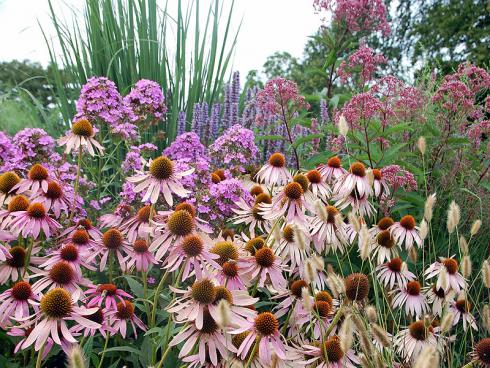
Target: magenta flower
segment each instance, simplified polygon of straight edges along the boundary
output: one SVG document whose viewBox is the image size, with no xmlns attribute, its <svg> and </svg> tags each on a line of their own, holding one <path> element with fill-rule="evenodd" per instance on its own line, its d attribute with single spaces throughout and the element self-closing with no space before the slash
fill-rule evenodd
<svg viewBox="0 0 490 368">
<path fill-rule="evenodd" d="M 146 327 L 142 321 L 135 315 L 134 311 L 135 311 L 133 303 L 127 300 L 123 300 L 118 303 L 116 309 L 109 310 L 107 314 L 111 322 L 113 330 L 112 330 L 111 334 L 114 335 L 119 332 L 124 339 L 126 337 L 127 327 L 128 322 L 132 327 L 135 337 L 137 337 L 137 327 L 146 332 Z"/>
<path fill-rule="evenodd" d="M 85 300 L 88 307 L 96 306 L 105 308 L 107 310 L 116 310 L 118 302 L 124 301 L 124 298 L 133 298 L 131 295 L 120 289 L 118 289 L 116 285 L 108 283 L 110 284 L 91 285 L 85 293 L 88 296 Z"/>
<path fill-rule="evenodd" d="M 32 302 L 38 300 L 37 296 L 33 292 L 30 284 L 25 281 L 20 281 L 16 283 L 9 289 L 0 294 L 0 325 L 4 326 L 10 322 L 9 320 L 13 317 L 18 320 L 21 320 L 29 316 L 29 306 L 32 306 Z"/>
<path fill-rule="evenodd" d="M 42 203 L 31 203 L 26 211 L 20 211 L 12 213 L 13 218 L 9 225 L 10 230 L 15 236 L 21 235 L 25 237 L 31 236 L 37 240 L 41 232 L 48 238 L 50 238 L 52 234 L 61 228 L 61 225 L 53 219 L 51 219 L 47 213 L 46 209 Z"/>
<path fill-rule="evenodd" d="M 147 272 L 151 264 L 158 264 L 153 255 L 150 251 L 146 239 L 136 239 L 133 243 L 133 249 L 128 252 L 128 257 L 126 265 L 126 268 L 129 269 L 134 265 L 137 271 L 140 272 L 142 271 Z"/>
</svg>

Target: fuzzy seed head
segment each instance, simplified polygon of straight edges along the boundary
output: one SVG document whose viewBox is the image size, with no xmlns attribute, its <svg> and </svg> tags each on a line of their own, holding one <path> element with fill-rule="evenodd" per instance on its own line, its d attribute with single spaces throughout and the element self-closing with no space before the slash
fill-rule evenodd
<svg viewBox="0 0 490 368">
<path fill-rule="evenodd" d="M 415 263 L 417 260 L 418 256 L 417 251 L 415 247 L 411 247 L 409 250 L 409 256 L 411 260 Z"/>
<path fill-rule="evenodd" d="M 341 344 L 341 348 L 344 353 L 346 353 L 351 349 L 353 342 L 353 335 L 354 329 L 351 317 L 350 315 L 347 315 L 344 320 L 342 324 L 340 329 L 339 336 Z"/>
<path fill-rule="evenodd" d="M 21 195 L 17 195 L 13 197 L 12 197 L 9 203 L 7 208 L 9 212 L 14 212 L 25 211 L 28 209 L 29 205 L 29 201 L 26 196 Z"/>
<path fill-rule="evenodd" d="M 317 271 L 313 263 L 310 259 L 307 259 L 304 263 L 304 275 L 305 281 L 309 284 L 313 282 L 315 280 Z"/>
<path fill-rule="evenodd" d="M 194 229 L 194 219 L 192 215 L 186 210 L 177 210 L 172 213 L 168 218 L 167 223 L 168 228 L 173 235 L 180 236 L 185 236 L 190 234 Z"/>
<path fill-rule="evenodd" d="M 483 283 L 486 288 L 490 288 L 490 265 L 488 261 L 489 260 L 485 260 L 482 265 L 482 277 Z"/>
<path fill-rule="evenodd" d="M 56 288 L 49 291 L 42 297 L 40 305 L 41 310 L 48 318 L 55 319 L 61 319 L 68 316 L 72 310 L 72 300 L 70 294 L 64 289 L 60 288 Z"/>
<path fill-rule="evenodd" d="M 423 219 L 420 224 L 419 227 L 419 235 L 422 240 L 426 239 L 427 235 L 428 235 L 429 229 L 428 224 L 425 219 Z"/>
<path fill-rule="evenodd" d="M 377 322 L 377 313 L 375 307 L 371 305 L 369 305 L 365 307 L 365 315 L 366 315 L 369 322 L 373 323 Z"/>
<path fill-rule="evenodd" d="M 385 329 L 379 325 L 375 323 L 372 323 L 371 328 L 372 333 L 375 338 L 383 347 L 387 347 L 391 344 L 387 333 Z"/>
<path fill-rule="evenodd" d="M 216 322 L 219 327 L 222 328 L 226 328 L 230 323 L 231 318 L 231 314 L 230 303 L 225 299 L 221 299 L 218 304 L 217 310 L 218 308 L 218 310 Z"/>
<path fill-rule="evenodd" d="M 464 236 L 461 235 L 459 239 L 459 245 L 460 249 L 463 254 L 468 254 L 469 251 L 468 244 Z"/>
<path fill-rule="evenodd" d="M 369 292 L 369 281 L 366 275 L 361 273 L 353 273 L 346 277 L 344 281 L 345 287 L 345 292 L 348 299 L 352 301 L 360 301 L 366 298 Z"/>
<path fill-rule="evenodd" d="M 447 312 L 442 319 L 441 324 L 441 332 L 445 333 L 449 332 L 453 325 L 454 318 L 454 314 L 451 312 Z"/>
<path fill-rule="evenodd" d="M 424 207 L 424 218 L 429 222 L 431 221 L 433 214 L 433 210 L 436 200 L 436 193 L 434 193 L 430 195 L 429 196 L 426 200 Z"/>
<path fill-rule="evenodd" d="M 72 127 L 72 131 L 75 135 L 87 138 L 92 136 L 94 135 L 94 131 L 91 123 L 86 119 L 80 119 L 73 123 Z"/>
<path fill-rule="evenodd" d="M 425 155 L 426 149 L 426 142 L 425 137 L 421 136 L 418 139 L 417 143 L 417 147 L 421 154 L 424 155 Z"/>
<path fill-rule="evenodd" d="M 339 118 L 338 125 L 339 134 L 345 137 L 347 136 L 349 129 L 349 127 L 346 119 L 343 115 Z"/>
<path fill-rule="evenodd" d="M 285 157 L 282 153 L 276 152 L 271 155 L 269 159 L 269 164 L 274 167 L 279 168 L 281 168 L 285 167 L 286 160 Z"/>
<path fill-rule="evenodd" d="M 465 255 L 463 258 L 461 266 L 462 276 L 466 278 L 467 278 L 471 275 L 472 271 L 472 264 L 471 259 L 469 255 Z"/>
<path fill-rule="evenodd" d="M 474 221 L 471 227 L 470 233 L 472 237 L 473 236 L 476 235 L 479 231 L 481 227 L 482 223 L 482 221 L 478 219 L 479 220 Z"/>
</svg>

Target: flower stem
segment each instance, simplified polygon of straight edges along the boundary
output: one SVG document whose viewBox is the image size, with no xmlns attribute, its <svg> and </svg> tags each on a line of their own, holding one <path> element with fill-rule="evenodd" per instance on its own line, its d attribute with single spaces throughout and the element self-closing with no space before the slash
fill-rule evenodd
<svg viewBox="0 0 490 368">
<path fill-rule="evenodd" d="M 37 361 L 36 359 L 36 364 L 35 368 L 41 368 L 42 364 L 42 359 L 45 346 L 45 344 L 43 344 L 38 352 Z"/>
<path fill-rule="evenodd" d="M 109 283 L 113 284 L 112 283 L 113 279 L 113 251 L 111 250 L 109 250 L 109 261 L 108 259 L 109 265 L 109 276 L 108 274 L 109 279 Z"/>
<path fill-rule="evenodd" d="M 30 263 L 30 258 L 32 251 L 34 240 L 31 238 L 29 238 L 28 241 L 29 243 L 28 248 L 26 254 L 24 268 L 23 277 L 26 275 L 28 267 Z"/>
<path fill-rule="evenodd" d="M 107 347 L 109 339 L 110 334 L 108 333 L 110 332 L 106 332 L 106 337 L 103 350 L 102 353 L 102 355 L 99 363 L 98 368 L 101 368 L 103 363 Z"/>
<path fill-rule="evenodd" d="M 71 224 L 74 216 L 76 205 L 79 188 L 80 177 L 81 175 L 82 155 L 82 146 L 80 145 L 78 154 L 77 173 L 74 186 L 74 195 L 73 204 L 69 219 L 69 223 Z"/>
<path fill-rule="evenodd" d="M 150 322 L 151 320 L 150 326 L 153 327 L 155 326 L 156 314 L 156 310 L 160 293 L 161 290 L 168 276 L 168 270 L 167 270 L 162 277 L 158 285 L 154 295 L 153 307 L 152 310 L 151 317 Z"/>
</svg>

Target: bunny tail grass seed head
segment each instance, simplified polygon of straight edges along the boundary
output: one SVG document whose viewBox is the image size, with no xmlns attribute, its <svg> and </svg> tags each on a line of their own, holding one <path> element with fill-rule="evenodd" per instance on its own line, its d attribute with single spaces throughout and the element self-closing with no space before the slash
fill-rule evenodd
<svg viewBox="0 0 490 368">
<path fill-rule="evenodd" d="M 362 260 L 366 260 L 369 256 L 370 252 L 370 248 L 371 240 L 367 226 L 363 224 L 360 231 L 359 236 L 359 240 L 360 255 Z"/>
<path fill-rule="evenodd" d="M 389 339 L 388 335 L 385 329 L 381 326 L 375 323 L 371 323 L 371 330 L 372 334 L 377 341 L 384 347 L 388 347 L 391 343 Z"/>
<path fill-rule="evenodd" d="M 459 241 L 459 245 L 460 249 L 463 254 L 467 255 L 469 251 L 468 244 L 464 236 L 461 235 Z"/>
<path fill-rule="evenodd" d="M 323 222 L 328 222 L 328 214 L 326 210 L 326 208 L 324 204 L 321 200 L 317 200 L 314 204 L 317 214 Z"/>
<path fill-rule="evenodd" d="M 422 240 L 425 240 L 428 234 L 429 230 L 428 224 L 426 220 L 424 219 L 423 219 L 420 224 L 419 229 L 419 235 Z"/>
<path fill-rule="evenodd" d="M 475 221 L 474 221 L 471 227 L 470 233 L 472 237 L 473 236 L 476 235 L 479 231 L 481 227 L 482 223 L 483 222 L 479 219 Z"/>
<path fill-rule="evenodd" d="M 465 255 L 463 258 L 461 265 L 461 269 L 462 275 L 463 277 L 467 278 L 471 275 L 472 271 L 472 264 L 471 259 L 469 255 Z"/>
<path fill-rule="evenodd" d="M 324 271 L 325 267 L 324 260 L 320 255 L 314 254 L 310 258 L 317 271 Z"/>
<path fill-rule="evenodd" d="M 372 169 L 368 169 L 367 171 L 366 169 L 366 177 L 368 181 L 370 187 L 371 186 L 374 184 L 374 173 Z"/>
<path fill-rule="evenodd" d="M 301 289 L 301 293 L 303 305 L 306 311 L 311 312 L 313 309 L 313 299 L 309 292 L 308 288 L 304 287 Z"/>
<path fill-rule="evenodd" d="M 75 345 L 69 352 L 68 357 L 68 367 L 71 368 L 84 368 L 86 367 L 85 362 L 85 360 L 82 352 L 79 346 Z"/>
<path fill-rule="evenodd" d="M 426 345 L 418 356 L 414 363 L 413 368 L 428 368 L 439 367 L 439 354 L 436 348 L 430 345 Z"/>
<path fill-rule="evenodd" d="M 223 329 L 229 326 L 231 318 L 231 311 L 229 302 L 225 299 L 221 299 L 218 304 L 218 312 L 216 317 L 216 322 L 219 327 Z"/>
<path fill-rule="evenodd" d="M 351 348 L 353 344 L 353 324 L 352 319 L 350 314 L 345 317 L 345 318 L 341 326 L 339 334 L 341 348 L 344 353 L 347 353 Z"/>
<path fill-rule="evenodd" d="M 432 219 L 433 214 L 433 210 L 436 200 L 436 193 L 434 193 L 428 196 L 427 198 L 424 207 L 424 217 L 429 223 Z"/>
<path fill-rule="evenodd" d="M 304 269 L 305 281 L 309 284 L 310 284 L 315 280 L 316 276 L 316 270 L 314 265 L 311 259 L 307 259 L 304 264 Z"/>
<path fill-rule="evenodd" d="M 347 136 L 349 129 L 349 127 L 346 119 L 343 115 L 341 116 L 340 117 L 338 123 L 338 128 L 340 135 L 344 136 L 345 137 Z"/>
<path fill-rule="evenodd" d="M 448 311 L 444 316 L 441 321 L 441 331 L 442 333 L 446 333 L 449 332 L 453 325 L 454 318 L 454 314 L 452 312 Z"/>
<path fill-rule="evenodd" d="M 359 232 L 361 227 L 360 222 L 356 214 L 352 212 L 349 212 L 348 215 L 348 220 L 352 227 L 353 227 L 354 231 Z"/>
<path fill-rule="evenodd" d="M 490 306 L 487 304 L 485 304 L 482 311 L 482 318 L 483 326 L 487 333 L 490 333 Z"/>
<path fill-rule="evenodd" d="M 377 322 L 377 315 L 375 307 L 371 305 L 367 305 L 365 308 L 365 314 L 369 322 L 373 323 Z"/>
<path fill-rule="evenodd" d="M 482 277 L 483 283 L 486 288 L 490 288 L 490 265 L 488 261 L 489 260 L 485 260 L 482 265 Z"/>
<path fill-rule="evenodd" d="M 425 137 L 421 136 L 418 139 L 417 143 L 417 147 L 421 154 L 424 155 L 425 155 L 426 149 L 426 141 Z"/>
<path fill-rule="evenodd" d="M 307 242 L 306 240 L 304 231 L 301 228 L 301 227 L 295 224 L 293 227 L 294 235 L 294 237 L 298 245 L 300 250 L 306 250 L 307 248 Z"/>
</svg>

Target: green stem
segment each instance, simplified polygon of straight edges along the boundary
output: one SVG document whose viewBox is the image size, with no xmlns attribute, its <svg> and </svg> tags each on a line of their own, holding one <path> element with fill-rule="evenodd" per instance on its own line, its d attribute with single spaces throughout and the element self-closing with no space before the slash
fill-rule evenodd
<svg viewBox="0 0 490 368">
<path fill-rule="evenodd" d="M 111 250 L 109 250 L 109 260 L 108 258 L 109 266 L 109 276 L 108 274 L 109 279 L 109 283 L 111 283 L 112 285 L 113 279 L 113 251 Z"/>
<path fill-rule="evenodd" d="M 251 353 L 249 358 L 246 363 L 245 368 L 248 368 L 250 365 L 255 355 L 258 344 L 256 340 L 254 343 L 254 346 Z"/>
<path fill-rule="evenodd" d="M 110 332 L 106 332 L 106 337 L 103 350 L 102 353 L 101 359 L 99 363 L 98 368 L 102 368 L 102 366 L 104 359 L 108 343 L 110 334 L 108 333 Z"/>
<path fill-rule="evenodd" d="M 79 183 L 81 174 L 82 156 L 82 146 L 79 147 L 78 158 L 77 169 L 77 173 L 74 186 L 74 196 L 72 208 L 69 219 L 69 223 L 71 224 L 74 216 L 79 188 Z"/>
<path fill-rule="evenodd" d="M 37 359 L 36 362 L 36 368 L 41 368 L 42 364 L 42 358 L 45 346 L 45 344 L 43 344 L 40 349 L 38 353 Z"/>
<path fill-rule="evenodd" d="M 155 326 L 156 318 L 156 310 L 160 293 L 161 290 L 168 276 L 168 270 L 167 270 L 162 277 L 159 283 L 155 292 L 153 304 L 153 308 L 152 308 L 150 328 L 154 327 Z"/>
<path fill-rule="evenodd" d="M 30 263 L 30 258 L 32 251 L 34 240 L 31 238 L 29 238 L 28 241 L 29 243 L 28 248 L 26 254 L 24 269 L 23 276 L 24 278 L 26 274 L 28 267 Z"/>
</svg>

